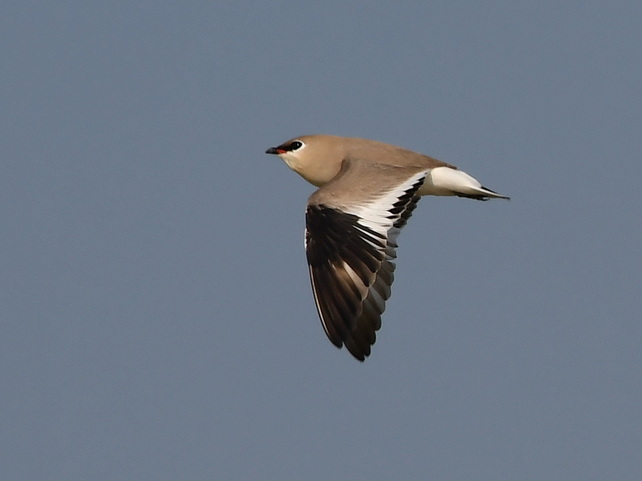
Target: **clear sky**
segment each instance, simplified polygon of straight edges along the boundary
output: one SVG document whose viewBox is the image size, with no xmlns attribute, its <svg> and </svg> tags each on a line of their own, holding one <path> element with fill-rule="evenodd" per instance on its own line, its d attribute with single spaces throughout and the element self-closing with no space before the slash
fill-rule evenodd
<svg viewBox="0 0 642 481">
<path fill-rule="evenodd" d="M 642 480 L 642 221 L 640 195 L 642 136 L 642 3 L 638 1 L 376 1 L 61 2 L 4 2 L 0 10 L 1 59 L 0 268 L 0 477 L 4 480 L 440 480 Z M 304 204 L 314 189 L 264 149 L 308 132 L 358 136 L 398 144 L 453 163 L 514 200 L 482 202 L 453 198 L 424 198 L 401 236 L 396 282 L 372 356 L 363 365 L 328 343 L 315 312 L 303 250 Z"/>
</svg>

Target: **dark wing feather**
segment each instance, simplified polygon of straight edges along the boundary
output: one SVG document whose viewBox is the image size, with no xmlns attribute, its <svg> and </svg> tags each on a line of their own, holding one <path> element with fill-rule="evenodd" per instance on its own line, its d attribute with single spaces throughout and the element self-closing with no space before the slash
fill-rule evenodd
<svg viewBox="0 0 642 481">
<path fill-rule="evenodd" d="M 384 192 L 372 196 L 357 207 L 349 208 L 334 206 L 330 202 L 309 203 L 306 214 L 306 251 L 312 285 L 318 312 L 327 336 L 335 346 L 340 347 L 344 345 L 354 357 L 362 361 L 369 355 L 376 338 L 376 332 L 381 326 L 381 316 L 385 308 L 385 302 L 390 296 L 392 283 L 394 279 L 396 239 L 400 230 L 406 224 L 420 197 L 416 194 L 425 179 L 425 171 L 414 171 L 405 176 L 404 181 Z"/>
</svg>

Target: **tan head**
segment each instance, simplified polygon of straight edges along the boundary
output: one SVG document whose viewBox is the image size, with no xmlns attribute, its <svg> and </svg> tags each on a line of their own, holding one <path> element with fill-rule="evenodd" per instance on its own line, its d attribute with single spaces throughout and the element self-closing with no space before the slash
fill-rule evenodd
<svg viewBox="0 0 642 481">
<path fill-rule="evenodd" d="M 292 169 L 313 185 L 321 186 L 333 179 L 340 170 L 342 161 L 346 158 L 348 154 L 345 143 L 345 138 L 336 136 L 324 135 L 307 135 L 291 139 L 275 147 L 267 149 L 265 153 L 278 155 Z"/>
</svg>

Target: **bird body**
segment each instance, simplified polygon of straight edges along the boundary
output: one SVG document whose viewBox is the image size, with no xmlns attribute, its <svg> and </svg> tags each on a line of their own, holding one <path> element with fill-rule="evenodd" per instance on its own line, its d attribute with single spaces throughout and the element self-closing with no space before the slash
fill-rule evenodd
<svg viewBox="0 0 642 481">
<path fill-rule="evenodd" d="M 379 164 L 428 169 L 429 174 L 419 194 L 441 196 L 456 195 L 468 197 L 506 198 L 481 186 L 478 181 L 454 166 L 429 156 L 382 142 L 364 139 L 326 135 L 311 135 L 298 137 L 286 142 L 275 148 L 275 153 L 281 157 L 289 167 L 313 185 L 320 187 L 334 179 L 339 172 L 343 161 L 348 160 L 360 159 Z M 302 143 L 301 147 L 293 150 L 287 150 L 296 142 Z"/>
<path fill-rule="evenodd" d="M 480 200 L 495 198 L 509 199 L 483 186 L 477 180 L 454 166 L 428 156 L 399 147 L 372 140 L 324 135 L 309 135 L 292 139 L 266 151 L 282 158 L 289 167 L 319 189 L 309 197 L 306 215 L 306 251 L 314 297 L 321 321 L 328 338 L 338 347 L 345 345 L 353 356 L 362 361 L 370 354 L 387 300 L 390 296 L 394 274 L 398 233 L 412 214 L 421 196 L 428 195 L 465 197 Z"/>
</svg>

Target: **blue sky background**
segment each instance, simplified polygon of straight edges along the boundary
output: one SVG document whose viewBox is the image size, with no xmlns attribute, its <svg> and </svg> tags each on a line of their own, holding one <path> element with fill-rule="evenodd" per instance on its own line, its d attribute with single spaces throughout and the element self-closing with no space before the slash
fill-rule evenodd
<svg viewBox="0 0 642 481">
<path fill-rule="evenodd" d="M 0 475 L 5 480 L 392 480 L 642 480 L 642 324 L 642 222 L 640 198 L 642 135 L 642 5 L 639 1 L 471 2 L 450 1 L 82 2 L 5 2 L 0 9 L 2 132 L 0 171 L 0 385 Z M 400 240 L 397 278 L 373 355 L 363 365 L 328 343 L 315 313 L 303 251 L 304 205 L 313 188 L 264 150 L 298 134 L 325 133 L 373 138 L 415 149 L 455 164 L 514 200 L 483 203 L 453 198 L 424 198 Z"/>
</svg>

